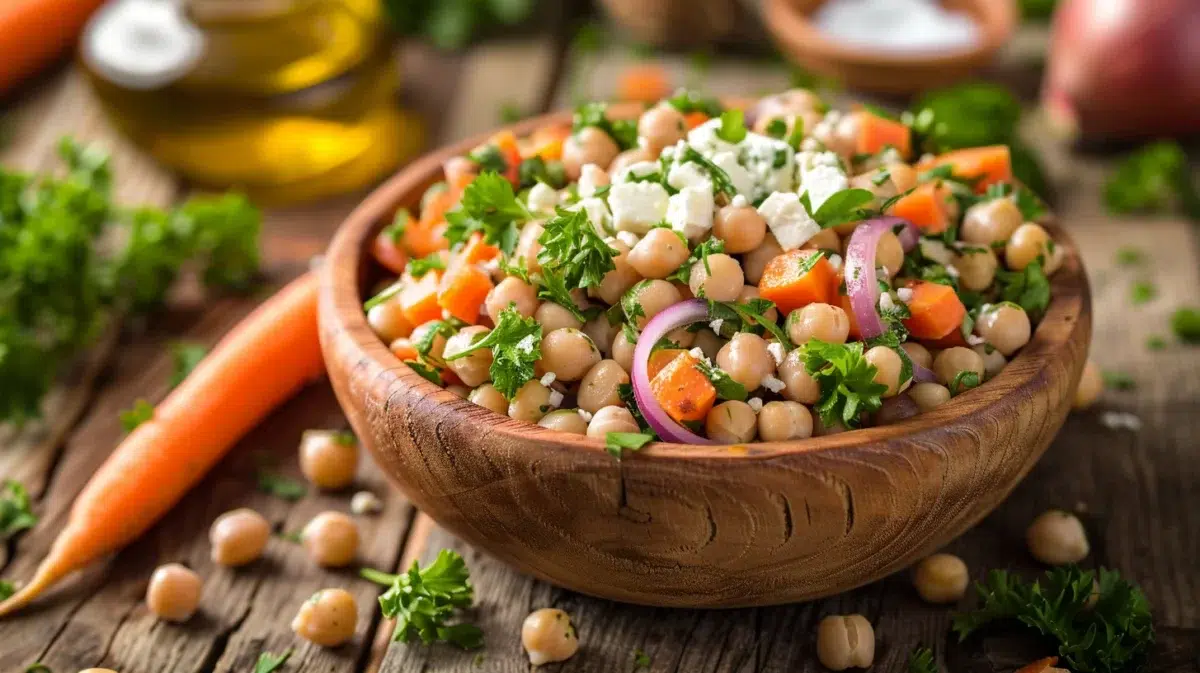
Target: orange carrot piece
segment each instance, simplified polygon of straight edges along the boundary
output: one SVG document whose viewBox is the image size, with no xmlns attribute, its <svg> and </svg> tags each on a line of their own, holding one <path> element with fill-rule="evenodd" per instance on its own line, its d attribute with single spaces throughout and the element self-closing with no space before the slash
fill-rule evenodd
<svg viewBox="0 0 1200 673">
<path fill-rule="evenodd" d="M 841 307 L 847 316 L 849 325 L 849 338 L 853 340 L 861 340 L 861 332 L 857 322 L 849 296 L 845 295 L 838 295 L 838 300 L 837 305 Z"/>
<path fill-rule="evenodd" d="M 677 357 L 686 351 L 682 349 L 666 348 L 652 352 L 647 363 L 647 377 L 652 380 L 669 364 Z"/>
<path fill-rule="evenodd" d="M 895 148 L 903 157 L 907 158 L 911 151 L 911 131 L 909 127 L 898 121 L 882 117 L 866 109 L 855 111 L 857 126 L 856 152 L 860 154 L 875 155 L 889 146 Z"/>
<path fill-rule="evenodd" d="M 619 75 L 617 88 L 619 99 L 625 101 L 635 101 L 651 104 L 668 97 L 671 92 L 669 75 L 662 66 L 654 63 L 640 63 L 628 67 Z"/>
<path fill-rule="evenodd" d="M 684 122 L 686 127 L 689 131 L 707 122 L 711 118 L 703 112 L 697 111 L 692 111 L 684 115 Z"/>
<path fill-rule="evenodd" d="M 679 422 L 703 420 L 712 406 L 716 398 L 715 388 L 704 374 L 696 367 L 698 360 L 688 352 L 683 352 L 668 363 L 651 381 L 652 394 L 671 418 Z"/>
<path fill-rule="evenodd" d="M 1043 673 L 1052 668 L 1058 663 L 1058 657 L 1052 656 L 1031 662 L 1017 671 L 1015 673 Z"/>
<path fill-rule="evenodd" d="M 570 133 L 570 127 L 566 125 L 552 124 L 536 129 L 531 136 L 529 145 L 531 149 L 529 156 L 538 156 L 547 161 L 561 159 L 563 144 Z"/>
<path fill-rule="evenodd" d="M 469 324 L 475 324 L 478 320 L 482 304 L 494 286 L 488 273 L 475 264 L 460 264 L 447 271 L 442 279 L 436 303 L 453 316 Z"/>
<path fill-rule="evenodd" d="M 484 242 L 482 234 L 478 232 L 472 234 L 467 243 L 459 254 L 457 260 L 458 262 L 466 264 L 475 264 L 487 262 L 499 256 L 500 252 L 499 248 L 495 246 Z"/>
<path fill-rule="evenodd" d="M 492 136 L 488 143 L 495 146 L 503 157 L 506 164 L 505 177 L 515 186 L 519 184 L 519 168 L 522 158 L 517 139 L 515 135 L 511 130 L 505 129 Z"/>
<path fill-rule="evenodd" d="M 921 183 L 908 194 L 895 202 L 889 210 L 889 214 L 908 220 L 924 233 L 932 235 L 944 232 L 950 226 L 950 200 L 953 198 L 949 189 L 939 181 Z"/>
<path fill-rule="evenodd" d="M 760 279 L 759 290 L 761 297 L 773 301 L 783 314 L 812 303 L 832 303 L 836 289 L 836 274 L 831 264 L 823 257 L 816 262 L 808 272 L 802 272 L 802 267 L 809 257 L 819 253 L 813 250 L 792 250 L 776 257 L 768 263 Z"/>
<path fill-rule="evenodd" d="M 30 582 L 0 605 L 0 616 L 7 615 L 30 602 L 68 574 L 124 547 L 147 530 L 185 495 L 216 464 L 239 439 L 280 404 L 324 372 L 317 327 L 317 276 L 311 272 L 288 285 L 235 327 L 157 407 L 152 418 L 138 426 L 120 444 L 93 475 L 74 502 L 67 522 Z"/>
<path fill-rule="evenodd" d="M 104 0 L 6 0 L 0 3 L 0 62 L 0 94 L 4 94 L 28 77 L 50 64 L 74 44 L 92 12 L 102 4 Z"/>
<path fill-rule="evenodd" d="M 962 334 L 961 329 L 955 329 L 940 339 L 924 339 L 920 342 L 928 348 L 945 349 L 955 347 L 966 347 L 969 345 Z"/>
<path fill-rule="evenodd" d="M 912 317 L 903 321 L 912 336 L 918 339 L 938 340 L 959 329 L 967 311 L 952 287 L 945 285 L 924 281 L 914 281 L 908 285 L 913 291 L 912 299 L 907 304 Z"/>
<path fill-rule="evenodd" d="M 419 225 L 428 228 L 438 223 L 445 221 L 445 213 L 451 209 L 458 201 L 462 192 L 452 187 L 448 189 L 440 191 L 429 198 L 420 215 Z M 474 175 L 470 175 L 470 180 L 474 179 Z"/>
<path fill-rule="evenodd" d="M 441 308 L 438 303 L 438 290 L 439 278 L 436 272 L 425 273 L 420 279 L 413 279 L 401 291 L 399 296 L 402 312 L 405 317 L 411 324 L 419 326 L 432 320 L 437 320 L 441 318 Z"/>
<path fill-rule="evenodd" d="M 927 161 L 921 162 L 918 166 L 918 171 L 925 171 L 945 165 L 951 166 L 955 176 L 975 180 L 974 188 L 977 193 L 983 193 L 992 184 L 999 182 L 1011 182 L 1013 178 L 1010 151 L 1007 145 L 988 146 L 962 149 L 945 153 Z"/>
</svg>

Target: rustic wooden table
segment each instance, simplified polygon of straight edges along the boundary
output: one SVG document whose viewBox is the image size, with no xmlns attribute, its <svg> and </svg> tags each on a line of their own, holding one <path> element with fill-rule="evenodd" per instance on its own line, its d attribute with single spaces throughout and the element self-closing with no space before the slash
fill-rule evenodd
<svg viewBox="0 0 1200 673">
<path fill-rule="evenodd" d="M 922 604 L 904 573 L 824 601 L 779 607 L 722 611 L 666 610 L 616 604 L 571 593 L 518 574 L 463 545 L 411 507 L 367 460 L 360 467 L 360 485 L 384 497 L 384 513 L 363 520 L 363 564 L 391 570 L 450 546 L 466 555 L 479 596 L 471 618 L 487 632 L 485 650 L 465 653 L 443 646 L 389 645 L 390 625 L 382 622 L 374 601 L 380 590 L 350 573 L 314 569 L 296 544 L 273 538 L 265 559 L 236 572 L 212 566 L 205 532 L 217 514 L 240 505 L 258 509 L 282 531 L 295 531 L 319 510 L 348 508 L 347 497 L 312 493 L 293 504 L 256 491 L 254 466 L 264 453 L 276 456 L 283 471 L 298 477 L 294 451 L 302 430 L 345 423 L 327 385 L 314 385 L 255 430 L 211 476 L 146 537 L 17 618 L 0 622 L 0 672 L 21 671 L 37 660 L 59 673 L 100 665 L 127 673 L 251 671 L 260 652 L 297 648 L 285 671 L 528 671 L 518 634 L 522 618 L 535 607 L 554 606 L 568 610 L 578 625 L 583 649 L 568 663 L 543 667 L 546 671 L 634 672 L 635 652 L 644 652 L 654 673 L 823 671 L 814 655 L 814 626 L 825 614 L 862 612 L 874 623 L 878 641 L 875 671 L 901 671 L 914 645 L 934 645 L 943 669 L 959 673 L 1009 671 L 1048 652 L 1021 636 L 999 633 L 955 644 L 948 630 L 951 610 Z M 1102 213 L 1098 190 L 1108 162 L 1050 151 L 1047 158 L 1058 184 L 1058 212 L 1081 246 L 1091 275 L 1096 313 L 1093 356 L 1105 367 L 1133 374 L 1136 391 L 1107 394 L 1098 410 L 1073 415 L 1043 460 L 1006 503 L 949 549 L 967 561 L 976 580 L 994 566 L 1037 571 L 1023 543 L 1024 529 L 1036 514 L 1051 506 L 1074 510 L 1083 516 L 1093 543 L 1087 566 L 1115 566 L 1142 586 L 1154 607 L 1159 640 L 1151 671 L 1200 672 L 1200 386 L 1200 349 L 1174 345 L 1155 353 L 1143 346 L 1149 334 L 1166 334 L 1169 311 L 1182 302 L 1195 303 L 1200 274 L 1196 230 L 1180 218 L 1113 220 Z M 0 553 L 0 575 L 10 580 L 28 577 L 61 525 L 76 493 L 122 435 L 117 413 L 138 398 L 160 399 L 166 391 L 172 363 L 165 345 L 178 339 L 212 344 L 254 306 L 256 298 L 206 301 L 184 291 L 166 312 L 104 344 L 55 389 L 44 421 L 17 431 L 0 428 L 0 475 L 27 484 L 43 521 Z M 430 121 L 434 144 L 491 128 L 505 102 L 531 112 L 565 104 L 572 96 L 570 81 L 584 81 L 591 95 L 607 96 L 629 52 L 617 49 L 583 59 L 570 57 L 566 38 L 546 37 L 488 44 L 460 55 L 437 54 L 415 46 L 401 49 L 408 94 Z M 28 89 L 9 109 L 14 140 L 0 155 L 6 166 L 45 170 L 53 166 L 53 144 L 63 133 L 106 143 L 114 151 L 120 201 L 167 204 L 189 190 L 132 148 L 108 127 L 77 72 L 67 69 Z M 359 197 L 267 213 L 263 242 L 268 276 L 273 287 L 303 271 Z M 346 587 L 358 597 L 361 618 L 354 642 L 335 651 L 314 647 L 293 637 L 288 624 L 301 602 L 321 587 Z M 167 561 L 184 561 L 206 578 L 201 611 L 184 626 L 157 622 L 141 603 L 152 567 Z M 756 94 L 786 87 L 783 68 L 724 59 L 705 73 L 704 86 L 712 94 Z M 1154 261 L 1140 272 L 1116 267 L 1115 250 L 1126 243 L 1143 247 Z M 1106 429 L 1099 419 L 1106 408 L 1132 411 L 1145 423 L 1140 432 Z M 1158 283 L 1159 297 L 1143 307 L 1129 304 L 1130 283 L 1144 276 Z M 686 57 L 668 57 L 666 63 L 680 84 L 688 79 Z"/>
</svg>

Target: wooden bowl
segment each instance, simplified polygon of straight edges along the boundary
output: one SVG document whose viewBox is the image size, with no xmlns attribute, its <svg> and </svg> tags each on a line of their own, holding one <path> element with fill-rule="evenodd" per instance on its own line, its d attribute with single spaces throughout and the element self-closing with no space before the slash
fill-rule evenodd
<svg viewBox="0 0 1200 673">
<path fill-rule="evenodd" d="M 368 326 L 361 307 L 373 278 L 368 244 L 398 206 L 415 206 L 427 186 L 440 179 L 442 162 L 481 143 L 481 136 L 417 160 L 373 193 L 350 216 L 331 243 L 325 263 L 320 296 L 321 341 L 332 383 L 352 426 L 404 493 L 443 527 L 520 570 L 569 589 L 614 600 L 659 606 L 716 607 L 763 605 L 809 600 L 847 590 L 886 576 L 941 548 L 996 508 L 1037 461 L 1063 423 L 1087 354 L 1091 326 L 1089 291 L 1075 245 L 1061 229 L 1050 227 L 1066 258 L 1053 279 L 1053 301 L 1029 343 L 999 376 L 933 411 L 901 423 L 801 441 L 723 447 L 654 444 L 619 461 L 606 452 L 602 442 L 513 420 L 471 403 L 423 379 L 394 357 Z M 570 116 L 561 112 L 513 125 L 518 134 Z M 619 114 L 637 115 L 637 105 L 617 108 Z"/>
<path fill-rule="evenodd" d="M 922 53 L 895 53 L 840 43 L 818 29 L 808 18 L 825 0 L 763 0 L 764 21 L 780 49 L 789 57 L 808 69 L 833 78 L 853 89 L 892 94 L 909 94 L 948 84 L 963 78 L 987 64 L 1014 33 L 1019 18 L 1015 0 L 945 0 L 944 5 L 966 12 L 975 18 L 980 27 L 980 41 L 967 49 Z"/>
</svg>

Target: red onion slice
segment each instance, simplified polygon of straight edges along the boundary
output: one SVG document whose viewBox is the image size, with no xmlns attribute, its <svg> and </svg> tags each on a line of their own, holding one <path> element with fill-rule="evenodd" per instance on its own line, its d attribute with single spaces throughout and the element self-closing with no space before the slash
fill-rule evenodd
<svg viewBox="0 0 1200 673">
<path fill-rule="evenodd" d="M 706 320 L 708 316 L 708 307 L 705 301 L 697 299 L 680 302 L 662 311 L 649 321 L 641 333 L 635 348 L 631 378 L 634 395 L 642 415 L 663 441 L 678 443 L 710 445 L 715 442 L 692 432 L 672 419 L 654 397 L 648 375 L 648 361 L 655 345 L 668 333 L 677 328 Z"/>
<path fill-rule="evenodd" d="M 936 374 L 931 370 L 913 361 L 912 363 L 911 361 L 913 381 L 916 383 L 921 383 L 936 382 Z"/>
<path fill-rule="evenodd" d="M 879 292 L 876 273 L 876 253 L 879 239 L 894 226 L 905 221 L 895 217 L 884 217 L 867 220 L 854 229 L 846 252 L 845 279 L 847 291 L 859 331 L 864 341 L 881 335 L 886 330 L 878 312 Z"/>
</svg>

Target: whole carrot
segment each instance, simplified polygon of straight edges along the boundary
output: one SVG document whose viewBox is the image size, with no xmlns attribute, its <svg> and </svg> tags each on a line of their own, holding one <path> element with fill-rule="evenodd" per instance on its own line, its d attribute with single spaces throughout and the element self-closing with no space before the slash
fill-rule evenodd
<svg viewBox="0 0 1200 673">
<path fill-rule="evenodd" d="M 115 450 L 84 487 L 73 506 L 67 524 L 30 582 L 0 605 L 1 617 L 27 604 L 65 576 L 122 547 L 141 535 L 169 510 L 224 456 L 234 443 L 277 406 L 325 371 L 319 345 L 316 310 L 317 278 L 312 272 L 288 285 L 235 327 L 177 388 L 156 408 L 154 417 L 138 426 Z"/>
<path fill-rule="evenodd" d="M 0 3 L 0 96 L 24 79 L 49 64 L 74 43 L 91 13 L 102 4 L 104 0 L 6 0 Z"/>
</svg>

